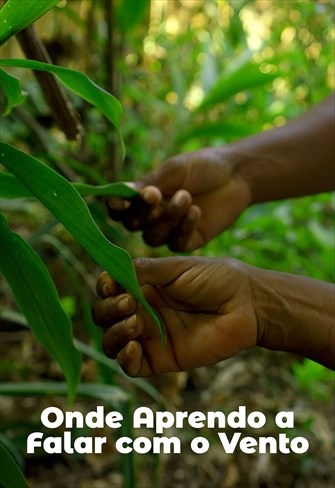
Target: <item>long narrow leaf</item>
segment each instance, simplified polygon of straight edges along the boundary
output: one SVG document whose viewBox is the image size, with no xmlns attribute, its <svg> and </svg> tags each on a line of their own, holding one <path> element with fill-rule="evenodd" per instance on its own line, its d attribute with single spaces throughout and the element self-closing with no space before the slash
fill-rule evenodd
<svg viewBox="0 0 335 488">
<path fill-rule="evenodd" d="M 66 395 L 67 391 L 67 385 L 62 382 L 8 382 L 0 383 L 0 395 L 5 396 L 29 396 L 33 397 L 38 396 L 61 395 Z M 114 408 L 118 408 L 124 403 L 129 402 L 129 395 L 122 389 L 116 386 L 96 383 L 81 383 L 78 388 L 77 392 L 78 396 L 89 397 L 105 401 L 110 406 Z"/>
<path fill-rule="evenodd" d="M 143 378 L 131 378 L 127 376 L 118 364 L 118 363 L 114 361 L 107 357 L 103 354 L 92 347 L 78 340 L 74 340 L 75 344 L 78 349 L 84 354 L 98 362 L 104 365 L 119 375 L 127 379 L 127 381 L 135 386 L 140 389 L 148 395 L 152 397 L 158 404 L 164 402 L 163 396 L 160 393 L 156 388 Z"/>
<path fill-rule="evenodd" d="M 97 186 L 81 183 L 72 183 L 81 196 L 115 196 L 129 199 L 139 194 L 137 191 L 126 184 L 121 182 L 120 182 Z M 29 198 L 34 197 L 33 193 L 27 189 L 27 187 L 23 184 L 11 173 L 2 171 L 0 174 L 0 197 L 8 199 L 25 198 Z"/>
<path fill-rule="evenodd" d="M 5 93 L 7 100 L 7 105 L 3 115 L 7 115 L 11 112 L 12 108 L 22 103 L 25 99 L 25 95 L 21 89 L 21 81 L 16 77 L 8 73 L 2 69 L 0 69 L 0 83 Z"/>
<path fill-rule="evenodd" d="M 61 1 L 59 0 L 7 0 L 0 12 L 0 46 L 11 37 L 32 23 Z"/>
<path fill-rule="evenodd" d="M 6 143 L 0 143 L 0 162 L 20 180 L 50 211 L 85 249 L 97 263 L 113 277 L 116 281 L 133 295 L 153 316 L 160 330 L 163 342 L 165 342 L 165 328 L 160 318 L 144 297 L 138 284 L 131 257 L 126 251 L 110 243 L 97 226 L 92 217 L 85 202 L 71 183 L 54 171 L 36 159 Z"/>
<path fill-rule="evenodd" d="M 9 229 L 4 216 L 0 213 L 0 270 L 7 280 L 13 292 L 19 306 L 26 318 L 35 337 L 41 343 L 60 366 L 67 380 L 69 403 L 73 401 L 80 378 L 81 357 L 72 340 L 71 324 L 69 319 L 61 307 L 55 286 L 45 266 L 38 256 L 24 239 Z"/>
<path fill-rule="evenodd" d="M 29 68 L 33 70 L 45 71 L 53 74 L 68 88 L 100 110 L 113 125 L 119 134 L 122 147 L 122 156 L 125 151 L 123 140 L 120 133 L 120 121 L 122 113 L 122 107 L 119 101 L 112 95 L 96 84 L 84 73 L 60 66 L 44 63 L 32 60 L 20 59 L 5 59 L 0 61 L 0 66 L 7 66 L 25 68 Z"/>
<path fill-rule="evenodd" d="M 212 87 L 209 92 L 200 105 L 197 110 L 202 111 L 226 100 L 241 91 L 254 88 L 254 87 L 263 85 L 277 78 L 279 75 L 275 73 L 262 73 L 260 70 L 258 65 L 248 60 L 246 63 L 236 69 L 223 74 Z"/>
<path fill-rule="evenodd" d="M 93 359 L 115 373 L 121 376 L 131 384 L 132 384 L 143 391 L 159 404 L 164 404 L 164 398 L 156 388 L 143 378 L 133 378 L 126 375 L 117 362 L 109 358 L 98 350 L 93 347 L 74 338 L 74 343 L 77 349 L 83 354 Z M 24 316 L 18 312 L 9 308 L 0 308 L 0 315 L 6 320 L 23 326 L 28 328 L 28 324 Z"/>
<path fill-rule="evenodd" d="M 35 197 L 15 176 L 8 172 L 3 172 L 3 170 L 0 174 L 0 197 L 8 199 L 24 198 Z"/>
<path fill-rule="evenodd" d="M 114 196 L 123 198 L 128 199 L 132 198 L 138 195 L 138 191 L 132 188 L 126 184 L 122 182 L 113 183 L 104 185 L 92 185 L 81 183 L 73 183 L 73 185 L 82 196 L 90 196 L 88 195 L 97 196 Z"/>
<path fill-rule="evenodd" d="M 4 444 L 0 441 L 0 457 L 1 461 L 0 466 L 0 484 L 5 488 L 29 488 L 28 484 L 24 478 L 23 474 L 20 468 L 9 451 Z"/>
<path fill-rule="evenodd" d="M 247 124 L 243 125 L 235 125 L 235 124 L 219 120 L 221 121 L 210 121 L 195 125 L 179 135 L 177 140 L 179 144 L 194 138 L 198 139 L 203 138 L 211 139 L 220 137 L 224 140 L 229 141 L 247 136 L 259 131 L 259 127 L 252 126 Z"/>
</svg>

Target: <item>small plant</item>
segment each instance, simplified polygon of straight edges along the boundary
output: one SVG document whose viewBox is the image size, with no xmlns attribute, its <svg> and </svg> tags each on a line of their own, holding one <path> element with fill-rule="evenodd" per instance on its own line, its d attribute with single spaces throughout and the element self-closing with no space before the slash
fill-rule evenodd
<svg viewBox="0 0 335 488">
<path fill-rule="evenodd" d="M 81 358 L 80 349 L 111 370 L 114 364 L 89 347 L 73 340 L 71 322 L 63 308 L 55 286 L 47 268 L 27 240 L 11 230 L 4 215 L 0 213 L 0 269 L 7 280 L 18 304 L 34 336 L 59 365 L 66 379 L 66 384 L 1 384 L 1 393 L 9 395 L 41 395 L 52 392 L 67 394 L 68 402 L 72 403 L 77 393 L 101 399 L 114 408 L 120 399 L 119 408 L 129 416 L 129 395 L 113 385 L 80 384 Z M 96 186 L 79 182 L 71 182 L 32 156 L 6 143 L 0 142 L 0 162 L 7 170 L 0 173 L 0 197 L 5 199 L 22 198 L 35 198 L 47 208 L 99 265 L 126 289 L 130 291 L 154 317 L 161 332 L 162 340 L 165 341 L 165 331 L 161 320 L 145 299 L 138 284 L 130 255 L 123 249 L 115 245 L 104 236 L 91 215 L 83 196 L 111 195 L 129 198 L 136 196 L 138 192 L 121 183 Z M 21 67 L 51 73 L 56 76 L 61 83 L 98 109 L 114 127 L 119 135 L 122 156 L 126 153 L 120 131 L 121 105 L 115 97 L 97 85 L 83 73 L 51 64 L 27 59 L 2 59 L 0 63 L 1 67 Z M 28 1 L 8 0 L 0 12 L 0 22 L 1 28 L 0 45 L 19 32 L 57 4 L 60 0 Z M 25 99 L 20 80 L 0 67 L 0 76 L 7 103 L 4 115 L 8 115 L 13 108 L 21 104 Z M 1 459 L 6 459 L 6 471 L 1 474 L 0 481 L 5 487 L 24 488 L 28 486 L 10 452 L 4 444 L 0 442 Z M 134 486 L 132 458 L 125 459 L 124 480 L 127 486 Z M 155 390 L 140 381 L 139 386 L 155 396 Z"/>
</svg>

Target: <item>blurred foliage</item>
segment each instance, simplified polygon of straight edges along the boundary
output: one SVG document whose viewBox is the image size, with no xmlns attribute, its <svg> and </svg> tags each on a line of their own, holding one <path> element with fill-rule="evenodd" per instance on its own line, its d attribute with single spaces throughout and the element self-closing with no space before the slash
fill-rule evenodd
<svg viewBox="0 0 335 488">
<path fill-rule="evenodd" d="M 69 142 L 56 126 L 35 78 L 23 71 L 15 71 L 23 81 L 23 89 L 29 94 L 23 104 L 15 108 L 10 115 L 1 121 L 2 140 L 33 154 L 70 180 L 102 185 L 118 180 L 134 180 L 175 154 L 211 145 L 221 145 L 263 130 L 281 126 L 322 99 L 335 88 L 334 39 L 334 4 L 332 0 L 253 0 L 138 0 L 136 14 L 127 16 L 133 7 L 131 0 L 66 0 L 36 22 L 36 26 L 54 63 L 84 72 L 121 101 L 124 111 L 121 128 L 126 148 L 126 159 L 121 163 L 117 140 L 103 115 L 75 95 L 69 95 L 85 126 L 86 134 L 81 142 Z M 334 281 L 334 207 L 332 194 L 324 194 L 297 199 L 258 205 L 245 212 L 232 227 L 207 245 L 198 254 L 213 256 L 229 255 L 259 267 L 301 274 L 328 281 Z M 2 200 L 2 209 L 15 222 L 14 229 L 25 236 L 45 261 L 63 299 L 64 307 L 72 316 L 76 337 L 93 343 L 99 349 L 100 331 L 94 328 L 88 310 L 94 294 L 94 277 L 98 272 L 94 263 L 38 202 L 30 200 Z M 102 201 L 91 198 L 88 203 L 92 214 L 110 240 L 128 249 L 132 256 L 158 256 L 170 254 L 166 247 L 152 249 L 145 245 L 138 234 L 131 234 L 118 224 L 109 221 Z M 333 380 L 325 369 L 307 361 L 295 363 L 284 379 L 306 390 L 310 398 L 330 401 Z M 42 374 L 49 379 L 58 379 L 59 372 L 42 358 L 43 374 L 36 358 L 36 352 L 28 341 L 19 361 L 11 354 L 2 362 L 1 377 L 18 381 L 39 379 Z M 94 381 L 106 380 L 106 372 L 85 362 L 83 376 Z M 12 39 L 2 47 L 3 58 L 22 57 L 17 40 Z M 6 305 L 14 307 L 6 286 L 1 286 Z M 314 465 L 303 466 L 306 482 Z M 110 381 L 120 381 L 110 374 Z"/>
</svg>

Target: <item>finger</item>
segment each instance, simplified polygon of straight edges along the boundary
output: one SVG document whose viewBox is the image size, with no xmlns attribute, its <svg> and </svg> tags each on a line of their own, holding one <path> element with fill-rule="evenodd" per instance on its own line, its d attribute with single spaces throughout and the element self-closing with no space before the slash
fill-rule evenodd
<svg viewBox="0 0 335 488">
<path fill-rule="evenodd" d="M 106 201 L 107 203 L 107 207 L 109 215 L 113 220 L 118 221 L 122 218 L 121 217 L 122 213 L 132 204 L 130 202 L 119 197 L 109 197 Z"/>
<path fill-rule="evenodd" d="M 146 186 L 141 190 L 139 195 L 133 199 L 131 205 L 125 210 L 121 216 L 121 219 L 124 224 L 126 228 L 133 231 L 141 229 L 145 225 L 148 220 L 150 215 L 155 208 L 159 207 L 159 205 L 162 200 L 162 193 L 157 187 L 153 186 Z"/>
<path fill-rule="evenodd" d="M 102 298 L 106 298 L 109 296 L 120 294 L 121 289 L 120 285 L 109 276 L 107 272 L 103 271 L 99 276 L 97 280 L 96 287 L 96 291 L 98 295 Z"/>
<path fill-rule="evenodd" d="M 120 220 L 123 212 L 131 205 L 131 201 L 125 199 L 121 197 L 111 196 L 104 199 L 107 205 L 108 212 L 111 218 L 116 221 Z M 128 182 L 125 184 L 136 190 L 140 190 L 143 185 L 138 182 Z"/>
<path fill-rule="evenodd" d="M 146 359 L 143 354 L 142 347 L 140 343 L 136 341 L 131 341 L 118 353 L 117 358 L 118 362 L 122 368 L 128 375 L 132 377 L 141 376 L 151 376 L 153 373 Z"/>
<path fill-rule="evenodd" d="M 190 208 L 192 199 L 190 194 L 185 190 L 178 190 L 173 196 L 160 216 L 145 229 L 143 235 L 143 239 L 149 244 L 153 246 L 158 246 L 164 244 L 167 240 L 172 232 Z"/>
<path fill-rule="evenodd" d="M 140 315 L 135 314 L 123 320 L 114 325 L 109 329 L 105 333 L 102 344 L 104 352 L 108 357 L 115 358 L 121 349 L 130 341 L 135 339 L 141 335 L 143 331 L 144 327 L 144 322 Z"/>
<path fill-rule="evenodd" d="M 122 294 L 116 297 L 110 297 L 103 299 L 99 299 L 94 303 L 92 313 L 94 322 L 98 325 L 102 327 L 110 327 L 113 323 L 117 322 L 123 318 L 128 316 L 136 312 L 137 308 L 137 301 L 131 295 L 127 294 Z"/>
<path fill-rule="evenodd" d="M 197 228 L 198 225 L 201 218 L 201 211 L 198 206 L 192 205 L 186 214 L 183 216 L 178 225 L 171 234 L 168 240 L 168 245 L 171 250 L 177 252 L 183 252 L 188 251 L 193 249 L 192 244 L 193 244 L 192 235 Z"/>
</svg>

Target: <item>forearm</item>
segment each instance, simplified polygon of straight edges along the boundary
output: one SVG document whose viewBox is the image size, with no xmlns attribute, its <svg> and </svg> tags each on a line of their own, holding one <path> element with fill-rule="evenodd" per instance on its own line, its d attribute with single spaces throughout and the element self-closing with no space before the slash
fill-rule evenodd
<svg viewBox="0 0 335 488">
<path fill-rule="evenodd" d="M 331 95 L 300 117 L 290 122 L 286 126 L 270 130 L 238 141 L 232 144 L 231 148 L 235 153 L 235 169 L 245 180 L 250 188 L 252 196 L 252 203 L 295 197 L 334 190 L 335 186 L 334 106 L 334 95 Z"/>
<path fill-rule="evenodd" d="M 251 268 L 250 279 L 254 300 L 254 306 L 258 323 L 258 345 L 270 349 L 292 352 L 316 361 L 330 368 L 335 369 L 335 285 L 309 278 L 283 273 Z"/>
</svg>

